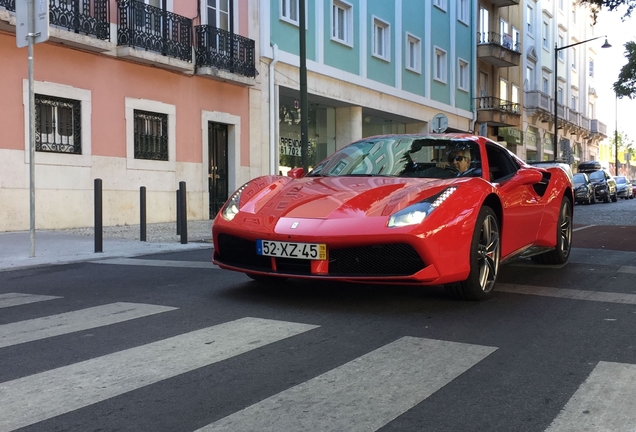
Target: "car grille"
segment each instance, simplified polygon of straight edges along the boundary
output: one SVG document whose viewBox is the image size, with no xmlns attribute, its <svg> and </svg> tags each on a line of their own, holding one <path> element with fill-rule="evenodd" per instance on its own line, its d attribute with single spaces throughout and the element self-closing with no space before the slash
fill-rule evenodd
<svg viewBox="0 0 636 432">
<path fill-rule="evenodd" d="M 384 276 L 406 276 L 411 275 L 423 269 L 425 265 L 415 250 L 409 244 L 386 244 L 336 249 L 329 250 L 329 276 L 350 277 L 359 276 L 363 277 Z M 215 259 L 222 263 L 247 270 L 254 270 L 268 272 L 272 272 L 271 257 L 256 255 L 256 241 L 246 240 L 232 235 L 220 234 L 218 238 L 218 247 L 215 253 Z M 283 258 L 275 258 L 277 271 L 281 273 L 307 275 L 311 275 L 310 260 Z"/>
</svg>

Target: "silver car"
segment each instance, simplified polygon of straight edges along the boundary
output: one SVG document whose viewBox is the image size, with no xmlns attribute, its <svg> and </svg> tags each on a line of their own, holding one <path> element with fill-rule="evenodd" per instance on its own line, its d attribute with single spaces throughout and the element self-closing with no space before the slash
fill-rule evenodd
<svg viewBox="0 0 636 432">
<path fill-rule="evenodd" d="M 633 199 L 634 197 L 633 191 L 632 182 L 628 177 L 622 176 L 617 176 L 615 177 L 617 189 L 617 197 L 625 199 Z"/>
</svg>

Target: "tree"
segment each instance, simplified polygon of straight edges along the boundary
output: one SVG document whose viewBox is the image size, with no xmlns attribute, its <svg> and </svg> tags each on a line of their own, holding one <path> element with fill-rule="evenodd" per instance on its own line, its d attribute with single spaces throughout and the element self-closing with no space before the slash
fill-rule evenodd
<svg viewBox="0 0 636 432">
<path fill-rule="evenodd" d="M 629 17 L 633 11 L 636 7 L 636 0 L 579 0 L 579 4 L 585 4 L 589 6 L 591 10 L 594 21 L 601 9 L 604 8 L 611 12 L 616 10 L 623 6 L 626 7 L 626 11 L 622 18 Z"/>
<path fill-rule="evenodd" d="M 618 149 L 618 155 L 631 154 L 630 159 L 632 159 L 634 154 L 636 150 L 634 147 L 634 142 L 628 137 L 626 133 L 619 131 L 617 134 L 613 135 L 611 140 L 612 156 L 615 157 L 616 155 L 614 154 L 615 150 L 613 149 Z"/>
</svg>

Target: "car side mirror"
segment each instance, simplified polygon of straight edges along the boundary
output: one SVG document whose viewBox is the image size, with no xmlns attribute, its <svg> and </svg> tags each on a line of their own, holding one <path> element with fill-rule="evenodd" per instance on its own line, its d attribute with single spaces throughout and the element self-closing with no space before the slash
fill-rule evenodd
<svg viewBox="0 0 636 432">
<path fill-rule="evenodd" d="M 299 167 L 297 168 L 296 168 L 289 170 L 287 174 L 288 176 L 289 177 L 297 179 L 302 178 L 304 175 L 304 168 L 300 167 Z"/>
<path fill-rule="evenodd" d="M 505 186 L 506 189 L 524 185 L 530 185 L 538 183 L 542 181 L 543 175 L 541 171 L 533 169 L 522 168 L 516 172 L 516 174 L 501 186 Z"/>
</svg>

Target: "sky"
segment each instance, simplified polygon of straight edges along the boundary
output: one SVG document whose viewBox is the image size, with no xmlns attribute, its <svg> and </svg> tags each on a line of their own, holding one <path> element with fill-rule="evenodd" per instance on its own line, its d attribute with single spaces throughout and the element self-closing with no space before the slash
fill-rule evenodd
<svg viewBox="0 0 636 432">
<path fill-rule="evenodd" d="M 595 36 L 607 35 L 608 42 L 613 46 L 604 50 L 600 48 L 605 39 L 587 43 L 592 44 L 598 43 L 597 56 L 595 64 L 596 69 L 595 84 L 598 96 L 596 117 L 607 126 L 607 135 L 612 139 L 616 129 L 621 133 L 627 134 L 627 140 L 636 143 L 636 99 L 622 98 L 617 100 L 612 87 L 614 82 L 617 81 L 620 70 L 626 63 L 624 46 L 627 41 L 636 41 L 636 16 L 622 20 L 623 9 L 611 12 L 602 9 L 595 27 Z"/>
</svg>

